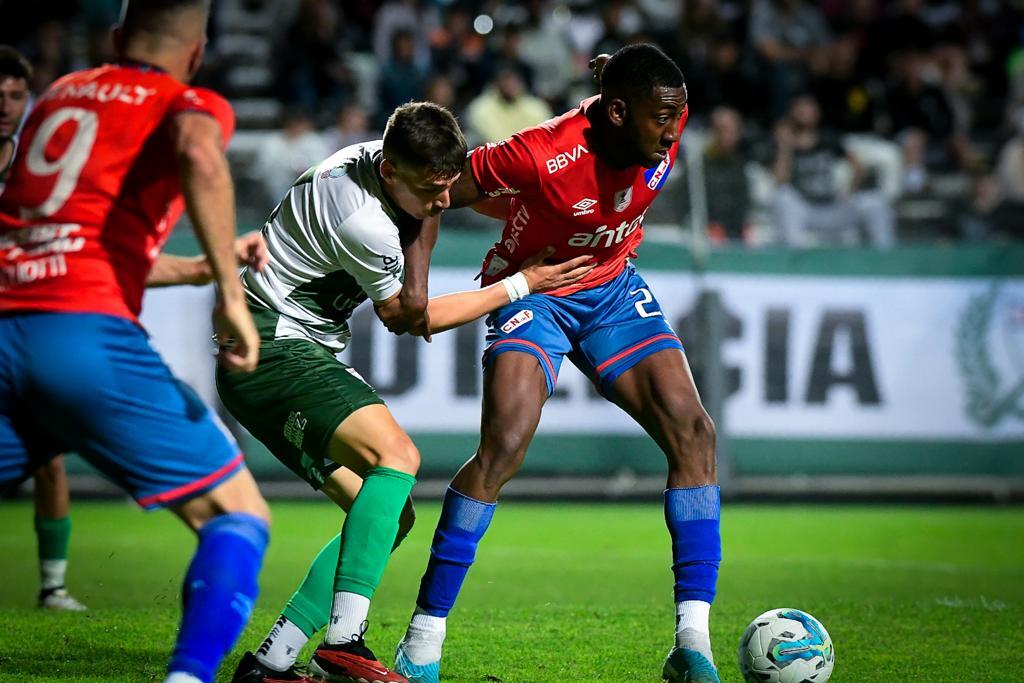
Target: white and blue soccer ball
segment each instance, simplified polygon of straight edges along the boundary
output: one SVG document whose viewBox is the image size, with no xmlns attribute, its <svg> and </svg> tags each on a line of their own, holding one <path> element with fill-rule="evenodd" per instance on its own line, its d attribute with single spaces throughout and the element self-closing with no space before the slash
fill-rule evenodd
<svg viewBox="0 0 1024 683">
<path fill-rule="evenodd" d="M 788 608 L 780 608 L 767 611 L 756 618 L 746 629 L 740 641 L 738 656 L 740 670 L 747 683 L 823 683 L 830 678 L 835 664 L 835 653 L 832 641 L 824 626 L 814 617 L 800 610 Z"/>
</svg>

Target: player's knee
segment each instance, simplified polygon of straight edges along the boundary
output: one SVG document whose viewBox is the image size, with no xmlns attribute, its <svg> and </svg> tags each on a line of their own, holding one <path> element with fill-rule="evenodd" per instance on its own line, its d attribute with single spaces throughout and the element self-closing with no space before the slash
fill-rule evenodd
<svg viewBox="0 0 1024 683">
<path fill-rule="evenodd" d="M 503 485 L 517 473 L 521 466 L 525 456 L 526 444 L 513 433 L 502 433 L 501 435 L 484 439 L 481 444 L 476 456 L 479 465 L 484 474 L 485 483 L 490 487 Z"/>
<path fill-rule="evenodd" d="M 370 466 L 381 466 L 393 469 L 412 475 L 417 474 L 420 464 L 420 453 L 407 434 L 402 433 L 386 439 L 374 449 L 368 460 Z"/>
<path fill-rule="evenodd" d="M 676 412 L 672 424 L 670 440 L 674 445 L 673 454 L 680 464 L 685 463 L 690 467 L 696 466 L 701 469 L 713 468 L 714 464 L 716 436 L 714 421 L 700 405 L 689 404 Z"/>
</svg>

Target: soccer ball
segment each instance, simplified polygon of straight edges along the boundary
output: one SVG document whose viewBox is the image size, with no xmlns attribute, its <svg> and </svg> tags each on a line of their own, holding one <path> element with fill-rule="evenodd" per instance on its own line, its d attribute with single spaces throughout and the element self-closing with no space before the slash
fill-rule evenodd
<svg viewBox="0 0 1024 683">
<path fill-rule="evenodd" d="M 748 626 L 740 640 L 738 662 L 743 678 L 749 683 L 823 683 L 830 678 L 835 662 L 834 646 L 830 637 L 822 624 L 811 615 L 796 609 L 780 608 L 767 611 L 759 616 Z"/>
</svg>

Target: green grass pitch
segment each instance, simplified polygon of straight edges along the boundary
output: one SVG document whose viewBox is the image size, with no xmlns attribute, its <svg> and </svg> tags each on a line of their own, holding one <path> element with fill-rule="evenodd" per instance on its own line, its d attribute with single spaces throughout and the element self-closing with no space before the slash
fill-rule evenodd
<svg viewBox="0 0 1024 683">
<path fill-rule="evenodd" d="M 734 659 L 738 639 L 748 621 L 767 608 L 799 607 L 822 619 L 836 643 L 837 661 L 833 681 L 1021 681 L 1024 643 L 1024 510 L 944 507 L 776 506 L 727 506 L 722 524 L 726 552 L 711 626 L 723 681 L 741 681 Z M 672 635 L 670 551 L 660 505 L 502 504 L 451 619 L 442 676 L 444 681 L 656 681 Z M 92 609 L 83 615 L 42 613 L 34 608 L 36 568 L 31 506 L 25 502 L 0 505 L 0 624 L 0 681 L 159 681 L 177 621 L 179 582 L 194 541 L 170 514 L 142 514 L 126 503 L 75 503 L 69 588 Z M 274 536 L 262 576 L 262 594 L 250 626 L 222 672 L 225 681 L 242 650 L 256 646 L 320 545 L 338 528 L 342 516 L 326 503 L 275 503 Z M 371 613 L 370 645 L 386 663 L 410 613 L 439 507 L 420 505 L 418 526 L 393 558 Z"/>
</svg>

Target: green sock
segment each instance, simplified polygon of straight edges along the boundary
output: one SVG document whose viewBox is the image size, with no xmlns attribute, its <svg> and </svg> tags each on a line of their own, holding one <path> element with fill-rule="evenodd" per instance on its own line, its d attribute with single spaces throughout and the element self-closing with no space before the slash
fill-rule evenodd
<svg viewBox="0 0 1024 683">
<path fill-rule="evenodd" d="M 340 553 L 334 584 L 334 591 L 354 593 L 368 598 L 372 597 L 380 581 L 396 539 L 401 512 L 415 482 L 414 476 L 390 468 L 378 466 L 366 471 L 363 484 L 347 516 L 342 529 Z"/>
<path fill-rule="evenodd" d="M 337 534 L 317 553 L 302 582 L 282 611 L 281 615 L 296 625 L 310 639 L 329 622 L 334 589 L 334 583 L 339 561 L 341 542 L 341 535 Z M 395 538 L 392 551 L 398 547 L 407 535 L 408 529 Z M 407 499 L 405 506 L 412 506 L 412 499 Z"/>
<path fill-rule="evenodd" d="M 36 516 L 34 522 L 37 539 L 42 589 L 49 589 L 58 588 L 64 586 L 71 527 L 71 517 L 52 519 Z"/>
<path fill-rule="evenodd" d="M 312 638 L 329 620 L 334 588 L 334 582 L 339 560 L 341 541 L 341 533 L 333 537 L 319 552 L 310 566 L 304 579 L 283 610 L 282 615 L 297 626 L 307 637 Z"/>
</svg>

